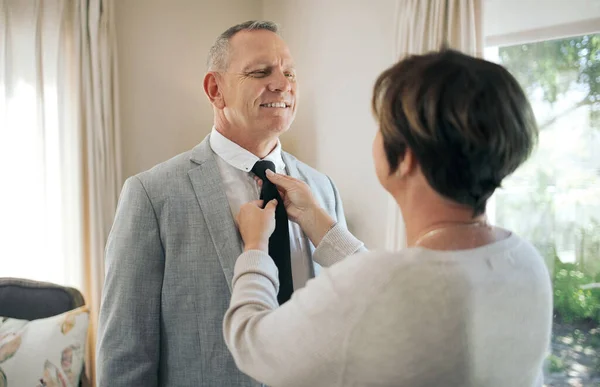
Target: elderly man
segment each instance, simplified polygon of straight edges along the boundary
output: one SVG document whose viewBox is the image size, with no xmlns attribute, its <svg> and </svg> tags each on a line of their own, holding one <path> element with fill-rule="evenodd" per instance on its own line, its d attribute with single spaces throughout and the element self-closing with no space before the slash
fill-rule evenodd
<svg viewBox="0 0 600 387">
<path fill-rule="evenodd" d="M 276 198 L 278 194 L 269 181 L 259 184 L 267 168 L 293 176 L 308 183 L 320 203 L 337 222 L 345 225 L 342 204 L 336 188 L 329 178 L 282 151 L 278 137 L 289 128 L 294 119 L 298 101 L 298 88 L 293 60 L 274 23 L 250 21 L 230 28 L 220 35 L 210 51 L 203 88 L 214 109 L 214 126 L 209 136 L 191 150 L 128 179 L 124 185 L 114 223 L 106 248 L 106 276 L 99 322 L 97 363 L 98 385 L 111 387 L 152 386 L 256 386 L 260 385 L 239 371 L 225 345 L 222 333 L 222 321 L 229 304 L 234 263 L 244 248 L 234 220 L 241 205 L 251 200 Z M 269 242 L 269 251 L 278 267 L 281 287 L 278 297 L 282 304 L 316 272 L 311 256 L 313 247 L 296 224 L 289 221 L 280 199 L 276 228 Z"/>
</svg>

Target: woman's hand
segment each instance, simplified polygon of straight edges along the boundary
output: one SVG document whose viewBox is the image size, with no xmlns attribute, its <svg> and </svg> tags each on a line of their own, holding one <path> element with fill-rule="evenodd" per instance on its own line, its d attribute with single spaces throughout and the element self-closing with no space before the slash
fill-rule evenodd
<svg viewBox="0 0 600 387">
<path fill-rule="evenodd" d="M 309 187 L 305 182 L 286 175 L 278 174 L 268 170 L 266 173 L 267 178 L 276 185 L 283 200 L 289 219 L 301 225 L 320 208 Z"/>
<path fill-rule="evenodd" d="M 271 182 L 276 185 L 283 200 L 289 219 L 297 223 L 315 246 L 317 246 L 325 235 L 335 223 L 326 211 L 322 209 L 312 194 L 309 186 L 304 182 L 289 176 L 275 173 L 267 169 L 266 176 Z"/>
<path fill-rule="evenodd" d="M 242 206 L 237 217 L 237 221 L 240 233 L 244 243 L 244 250 L 260 250 L 268 253 L 269 238 L 275 229 L 275 211 L 278 200 L 274 199 L 267 203 L 264 209 L 261 208 L 263 203 L 262 199 L 247 203 Z"/>
</svg>

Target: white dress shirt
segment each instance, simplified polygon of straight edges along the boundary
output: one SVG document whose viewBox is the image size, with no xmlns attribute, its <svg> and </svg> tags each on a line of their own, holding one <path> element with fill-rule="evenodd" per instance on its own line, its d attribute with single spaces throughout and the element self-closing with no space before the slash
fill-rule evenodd
<svg viewBox="0 0 600 387">
<path fill-rule="evenodd" d="M 260 160 L 257 156 L 225 137 L 213 127 L 210 137 L 210 147 L 217 156 L 216 160 L 234 220 L 236 219 L 242 205 L 248 202 L 260 199 L 260 190 L 251 170 L 256 162 Z M 294 289 L 298 289 L 304 286 L 308 279 L 314 276 L 313 262 L 307 244 L 306 237 L 296 223 L 289 221 L 291 263 Z M 276 173 L 287 174 L 286 167 L 281 155 L 281 145 L 279 141 L 273 151 L 263 159 L 275 163 Z"/>
</svg>

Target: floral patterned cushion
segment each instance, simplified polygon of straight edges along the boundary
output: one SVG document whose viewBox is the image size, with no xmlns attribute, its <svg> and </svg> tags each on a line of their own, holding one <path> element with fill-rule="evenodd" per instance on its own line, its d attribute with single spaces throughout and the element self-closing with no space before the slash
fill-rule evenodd
<svg viewBox="0 0 600 387">
<path fill-rule="evenodd" d="M 47 318 L 30 321 L 4 317 L 0 317 L 0 387 L 22 387 L 26 386 L 49 387 L 77 387 L 84 364 L 89 315 L 88 309 L 84 306 L 62 314 Z"/>
</svg>

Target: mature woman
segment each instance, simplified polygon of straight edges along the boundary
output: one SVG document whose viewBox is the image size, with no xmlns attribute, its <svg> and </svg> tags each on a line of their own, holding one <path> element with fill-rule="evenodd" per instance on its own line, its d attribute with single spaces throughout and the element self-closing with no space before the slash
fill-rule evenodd
<svg viewBox="0 0 600 387">
<path fill-rule="evenodd" d="M 397 202 L 405 219 L 408 248 L 398 252 L 365 252 L 363 244 L 321 210 L 305 184 L 290 177 L 269 173 L 268 178 L 282 191 L 289 217 L 300 225 L 315 246 L 314 260 L 328 268 L 279 308 L 277 303 L 278 281 L 277 268 L 267 253 L 268 239 L 274 227 L 274 202 L 269 203 L 261 210 L 259 201 L 245 205 L 237 218 L 246 249 L 236 262 L 231 303 L 224 320 L 224 338 L 241 371 L 270 386 L 460 386 L 513 387 L 542 385 L 542 365 L 549 346 L 552 316 L 551 285 L 545 262 L 533 246 L 510 231 L 486 224 L 485 203 L 502 181 L 527 159 L 536 141 L 537 129 L 530 105 L 515 79 L 501 66 L 449 50 L 422 55 L 408 57 L 381 74 L 374 87 L 373 109 L 380 126 L 372 148 L 378 180 Z"/>
</svg>

